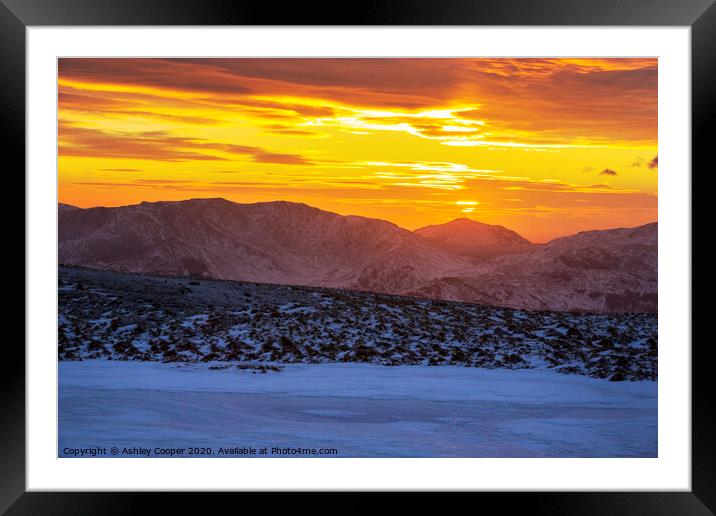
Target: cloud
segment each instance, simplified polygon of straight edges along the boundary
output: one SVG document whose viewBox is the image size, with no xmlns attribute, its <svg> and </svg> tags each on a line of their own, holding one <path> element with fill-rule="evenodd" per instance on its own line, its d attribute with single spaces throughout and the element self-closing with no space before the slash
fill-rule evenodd
<svg viewBox="0 0 716 516">
<path fill-rule="evenodd" d="M 110 110 L 106 110 L 105 113 L 120 116 L 125 119 L 134 117 L 139 118 L 146 118 L 164 120 L 172 122 L 179 122 L 187 124 L 208 125 L 218 124 L 222 122 L 217 119 L 205 117 L 171 114 L 157 112 L 136 110 L 126 109 L 127 110 L 114 109 Z"/>
<path fill-rule="evenodd" d="M 211 92 L 238 95 L 254 92 L 251 88 L 246 87 L 231 74 L 216 67 L 198 63 L 188 63 L 181 59 L 156 59 L 146 58 L 142 59 L 110 58 L 61 58 L 58 63 L 59 77 L 74 81 L 91 82 L 112 85 L 129 85 L 195 93 L 207 93 Z"/>
<path fill-rule="evenodd" d="M 658 156 L 655 156 L 653 159 L 648 162 L 647 167 L 650 169 L 657 169 L 658 167 Z"/>
<path fill-rule="evenodd" d="M 124 120 L 134 118 L 149 119 L 195 125 L 212 125 L 222 123 L 221 119 L 204 116 L 198 116 L 178 113 L 178 106 L 172 105 L 173 114 L 150 109 L 161 105 L 161 101 L 157 102 L 155 97 L 153 104 L 148 103 L 146 99 L 126 98 L 124 93 L 104 92 L 90 92 L 76 93 L 76 89 L 61 86 L 58 93 L 58 108 L 65 116 L 69 113 L 78 114 L 88 114 L 99 115 L 103 117 L 116 117 Z"/>
<path fill-rule="evenodd" d="M 606 168 L 599 173 L 600 176 L 616 176 L 617 174 L 617 172 L 611 169 L 607 168 Z"/>
<path fill-rule="evenodd" d="M 263 149 L 259 147 L 241 145 L 227 144 L 203 144 L 216 149 L 233 154 L 249 156 L 254 162 L 263 163 L 285 164 L 294 165 L 309 165 L 314 163 L 303 156 L 297 154 L 274 152 Z"/>
<path fill-rule="evenodd" d="M 185 184 L 196 183 L 196 180 L 182 180 L 160 179 L 135 179 L 134 183 L 151 186 L 154 185 L 164 185 Z"/>
<path fill-rule="evenodd" d="M 438 139 L 454 145 L 516 144 L 541 145 L 571 144 L 594 145 L 618 142 L 655 143 L 657 127 L 657 59 L 399 59 L 325 58 L 271 59 L 96 59 L 62 58 L 59 64 L 60 86 L 80 89 L 75 93 L 95 97 L 91 102 L 65 95 L 60 104 L 69 109 L 93 109 L 178 122 L 191 123 L 191 113 L 157 113 L 142 96 L 152 95 L 176 103 L 184 102 L 284 123 L 314 121 L 315 125 L 333 126 L 349 130 L 381 129 L 405 131 L 419 137 Z M 450 120 L 416 116 L 436 109 L 454 111 Z M 216 124 L 216 119 L 197 114 L 193 123 Z M 370 109 L 391 110 L 395 116 L 371 116 Z M 129 100 L 128 95 L 135 95 L 133 106 L 123 106 L 119 99 Z M 453 110 L 456 100 L 462 108 Z"/>
<path fill-rule="evenodd" d="M 59 155 L 64 156 L 153 160 L 174 162 L 193 161 L 228 161 L 229 157 L 215 154 L 217 152 L 232 156 L 244 156 L 255 162 L 294 165 L 307 165 L 313 162 L 298 154 L 277 152 L 254 146 L 239 145 L 171 135 L 164 131 L 143 131 L 134 133 L 120 132 L 110 132 L 82 127 L 61 121 L 59 125 Z"/>
<path fill-rule="evenodd" d="M 322 133 L 317 132 L 298 128 L 296 126 L 284 124 L 270 124 L 263 127 L 268 132 L 276 134 L 286 135 L 293 136 L 308 136 L 317 137 L 322 136 Z"/>
<path fill-rule="evenodd" d="M 205 153 L 206 148 L 194 139 L 173 136 L 161 131 L 147 131 L 134 133 L 118 132 L 111 132 L 83 127 L 60 121 L 58 134 L 59 144 L 59 156 L 149 160 L 166 161 L 172 162 L 225 160 L 229 158 Z"/>
<path fill-rule="evenodd" d="M 475 169 L 463 164 L 447 162 L 375 162 L 365 161 L 351 164 L 371 169 L 375 168 L 379 169 L 372 173 L 372 177 L 378 179 L 386 184 L 394 186 L 428 188 L 446 190 L 459 190 L 465 188 L 465 183 L 471 179 L 490 177 L 499 170 Z"/>
</svg>

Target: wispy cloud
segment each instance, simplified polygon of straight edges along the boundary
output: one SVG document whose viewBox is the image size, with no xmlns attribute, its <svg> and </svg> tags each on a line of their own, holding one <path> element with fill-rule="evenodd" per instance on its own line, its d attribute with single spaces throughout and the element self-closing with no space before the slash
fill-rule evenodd
<svg viewBox="0 0 716 516">
<path fill-rule="evenodd" d="M 388 184 L 396 186 L 431 188 L 449 190 L 457 190 L 464 189 L 467 181 L 471 179 L 488 177 L 500 171 L 484 169 L 475 169 L 463 164 L 444 162 L 369 162 L 354 163 L 359 166 L 380 169 L 371 174 Z"/>
<path fill-rule="evenodd" d="M 254 146 L 240 145 L 172 135 L 164 131 L 145 131 L 133 133 L 123 132 L 111 132 L 83 127 L 60 121 L 59 130 L 59 156 L 149 160 L 169 162 L 194 161 L 225 161 L 239 157 L 244 157 L 254 162 L 293 165 L 310 165 L 312 161 L 298 154 L 277 152 Z"/>
</svg>

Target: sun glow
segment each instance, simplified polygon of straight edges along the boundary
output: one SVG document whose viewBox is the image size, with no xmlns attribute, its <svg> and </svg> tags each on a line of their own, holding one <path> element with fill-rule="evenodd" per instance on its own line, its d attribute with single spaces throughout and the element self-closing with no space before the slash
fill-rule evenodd
<svg viewBox="0 0 716 516">
<path fill-rule="evenodd" d="M 85 207 L 201 197 L 224 197 L 241 203 L 281 199 L 300 202 L 344 214 L 355 214 L 387 219 L 409 229 L 448 221 L 465 213 L 478 214 L 481 221 L 505 225 L 538 242 L 584 229 L 639 225 L 657 219 L 657 61 L 653 59 L 73 59 L 59 61 L 59 194 L 61 202 Z"/>
</svg>

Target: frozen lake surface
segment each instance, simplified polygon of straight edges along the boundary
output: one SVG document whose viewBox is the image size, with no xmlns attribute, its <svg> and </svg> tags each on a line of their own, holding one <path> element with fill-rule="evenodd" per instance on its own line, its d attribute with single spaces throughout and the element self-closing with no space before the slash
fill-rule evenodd
<svg viewBox="0 0 716 516">
<path fill-rule="evenodd" d="M 456 366 L 388 366 L 355 364 L 289 364 L 279 373 L 256 374 L 233 367 L 223 370 L 209 370 L 210 364 L 175 364 L 89 360 L 79 362 L 61 361 L 59 367 L 59 456 L 73 456 L 79 449 L 106 448 L 100 455 L 111 456 L 106 450 L 127 448 L 130 456 L 156 455 L 155 448 L 185 450 L 184 457 L 190 448 L 210 448 L 213 456 L 257 456 L 260 448 L 336 449 L 339 457 L 657 457 L 657 382 L 615 382 L 548 371 L 464 368 Z M 277 451 L 266 456 L 283 456 L 287 453 Z M 245 453 L 253 447 L 257 454 Z"/>
</svg>

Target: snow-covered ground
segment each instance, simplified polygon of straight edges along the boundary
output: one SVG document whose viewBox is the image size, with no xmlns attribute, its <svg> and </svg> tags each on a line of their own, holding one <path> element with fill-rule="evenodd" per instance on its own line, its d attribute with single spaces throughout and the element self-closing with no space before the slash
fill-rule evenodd
<svg viewBox="0 0 716 516">
<path fill-rule="evenodd" d="M 454 366 L 385 366 L 369 364 L 286 364 L 280 373 L 259 374 L 233 366 L 216 371 L 217 364 L 189 364 L 92 360 L 59 362 L 59 456 L 68 456 L 88 448 L 128 448 L 161 449 L 211 448 L 214 456 L 244 456 L 247 448 L 337 449 L 337 457 L 655 457 L 657 453 L 657 382 L 617 382 L 540 370 L 483 369 Z M 220 448 L 234 450 L 220 455 Z"/>
<path fill-rule="evenodd" d="M 393 366 L 410 365 L 454 365 L 488 369 L 545 369 L 614 380 L 657 380 L 658 322 L 654 314 L 586 314 L 563 312 L 535 312 L 362 292 L 221 281 L 155 277 L 60 267 L 58 334 L 58 357 L 62 360 L 102 359 L 186 363 L 230 362 L 237 363 L 367 363 Z"/>
</svg>

